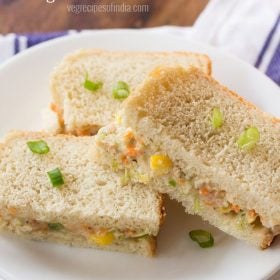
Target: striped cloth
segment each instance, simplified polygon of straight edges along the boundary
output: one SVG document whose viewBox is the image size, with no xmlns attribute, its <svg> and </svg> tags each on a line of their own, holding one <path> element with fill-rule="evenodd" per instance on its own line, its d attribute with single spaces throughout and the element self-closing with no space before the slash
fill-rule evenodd
<svg viewBox="0 0 280 280">
<path fill-rule="evenodd" d="M 191 37 L 200 41 L 211 44 L 235 55 L 253 65 L 267 75 L 280 86 L 280 0 L 233 0 L 229 1 L 221 0 L 212 0 L 197 20 L 192 29 Z"/>
<path fill-rule="evenodd" d="M 170 33 L 176 35 L 210 44 L 230 52 L 252 64 L 261 71 L 267 75 L 280 86 L 280 0 L 233 0 L 229 1 L 219 0 L 211 0 L 207 6 L 195 23 L 193 27 L 168 27 L 152 28 L 151 32 Z M 9 34 L 5 36 L 0 36 L 0 63 L 23 50 L 45 41 L 62 36 L 69 35 L 77 30 L 48 33 L 18 34 Z"/>
</svg>

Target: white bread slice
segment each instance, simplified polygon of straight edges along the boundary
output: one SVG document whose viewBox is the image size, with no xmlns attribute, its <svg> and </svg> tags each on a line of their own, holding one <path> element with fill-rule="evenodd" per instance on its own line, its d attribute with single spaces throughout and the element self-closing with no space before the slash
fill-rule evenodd
<svg viewBox="0 0 280 280">
<path fill-rule="evenodd" d="M 166 193 L 184 204 L 188 213 L 200 215 L 206 220 L 228 233 L 262 248 L 269 246 L 275 235 L 279 234 L 280 222 L 280 153 L 280 124 L 278 120 L 265 114 L 233 92 L 222 86 L 212 78 L 197 69 L 191 69 L 187 71 L 181 68 L 173 68 L 163 67 L 155 70 L 139 89 L 137 93 L 125 102 L 122 114 L 122 128 L 118 125 L 117 132 L 112 129 L 105 128 L 100 130 L 97 136 L 96 153 L 99 157 L 106 149 L 118 160 L 118 164 L 127 170 L 133 168 L 158 182 L 152 184 L 159 191 Z M 256 126 L 260 133 L 260 140 L 251 151 L 240 150 L 236 142 L 243 131 L 250 126 Z M 135 134 L 133 142 L 139 154 L 129 163 L 129 157 L 126 153 L 126 160 L 122 161 L 125 151 L 125 144 L 118 145 L 114 152 L 113 134 L 123 143 L 124 128 L 128 128 Z M 166 155 L 172 162 L 172 167 L 166 174 L 159 176 L 152 171 L 149 165 L 150 157 L 155 154 Z M 216 107 L 220 109 L 224 116 L 224 122 L 221 128 L 213 129 L 210 119 L 213 111 Z M 209 206 L 209 196 L 203 197 L 202 192 L 205 185 L 210 194 L 223 195 Z M 236 209 L 237 215 L 233 210 L 223 214 L 224 203 Z M 177 182 L 176 187 L 172 187 L 168 183 L 170 177 Z M 249 214 L 253 212 L 256 218 L 255 222 L 249 222 Z"/>
<path fill-rule="evenodd" d="M 120 108 L 122 101 L 114 99 L 112 95 L 113 88 L 118 81 L 125 81 L 129 86 L 131 94 L 140 83 L 141 83 L 149 72 L 155 67 L 159 65 L 166 65 L 173 66 L 180 65 L 184 67 L 194 66 L 199 68 L 206 73 L 210 74 L 211 70 L 211 63 L 209 59 L 206 55 L 196 54 L 188 52 L 122 52 L 104 51 L 88 49 L 75 52 L 65 57 L 63 61 L 57 66 L 52 74 L 50 85 L 53 100 L 51 107 L 58 115 L 62 129 L 67 133 L 77 135 L 92 135 L 96 133 L 99 128 L 113 121 L 115 114 Z M 95 82 L 99 81 L 103 82 L 103 88 L 93 93 L 84 88 L 83 84 L 87 73 L 89 79 Z"/>
<path fill-rule="evenodd" d="M 80 137 L 62 135 L 52 136 L 37 132 L 15 132 L 8 135 L 0 147 L 0 202 L 1 224 L 3 229 L 14 232 L 19 235 L 33 239 L 43 239 L 86 247 L 96 247 L 102 249 L 136 253 L 148 256 L 154 255 L 155 249 L 155 238 L 158 233 L 163 216 L 162 199 L 158 193 L 147 188 L 143 188 L 138 184 L 130 184 L 124 187 L 121 184 L 118 175 L 92 162 L 90 148 L 94 137 Z M 47 176 L 47 172 L 57 167 L 61 170 L 65 183 L 61 189 L 54 188 Z M 35 154 L 27 147 L 27 141 L 44 140 L 48 145 L 50 150 L 46 155 Z M 104 245 L 94 242 L 92 238 L 99 233 L 113 233 L 114 238 L 110 244 Z M 63 225 L 63 230 L 53 231 L 49 229 L 48 223 L 59 223 Z"/>
</svg>

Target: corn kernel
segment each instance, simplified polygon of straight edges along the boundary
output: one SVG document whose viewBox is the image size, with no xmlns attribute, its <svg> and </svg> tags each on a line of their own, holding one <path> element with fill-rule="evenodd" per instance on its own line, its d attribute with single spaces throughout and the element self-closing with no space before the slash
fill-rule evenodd
<svg viewBox="0 0 280 280">
<path fill-rule="evenodd" d="M 91 234 L 88 239 L 89 239 L 89 241 L 101 246 L 106 246 L 112 244 L 114 240 L 114 236 L 112 232 L 99 232 L 97 233 Z"/>
<path fill-rule="evenodd" d="M 159 154 L 155 154 L 150 157 L 150 168 L 154 171 L 161 174 L 167 173 L 172 167 L 173 165 L 171 160 L 167 155 Z"/>
<path fill-rule="evenodd" d="M 121 124 L 122 122 L 122 118 L 118 113 L 115 118 L 117 123 L 117 124 Z"/>
</svg>

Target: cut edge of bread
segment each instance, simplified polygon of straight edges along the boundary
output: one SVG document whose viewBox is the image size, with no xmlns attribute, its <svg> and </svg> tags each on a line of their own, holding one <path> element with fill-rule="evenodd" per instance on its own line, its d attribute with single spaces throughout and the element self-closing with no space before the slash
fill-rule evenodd
<svg viewBox="0 0 280 280">
<path fill-rule="evenodd" d="M 118 51 L 114 51 L 95 49 L 80 49 L 70 54 L 66 55 L 60 64 L 56 66 L 51 75 L 50 80 L 50 89 L 52 96 L 52 101 L 50 106 L 51 110 L 57 114 L 58 121 L 60 126 L 59 130 L 69 134 L 74 134 L 80 136 L 88 135 L 92 135 L 96 134 L 98 130 L 101 127 L 99 123 L 88 124 L 81 126 L 78 123 L 76 128 L 74 129 L 70 127 L 68 128 L 69 125 L 65 124 L 64 107 L 64 98 L 62 95 L 62 93 L 57 90 L 57 77 L 60 76 L 60 72 L 66 67 L 86 57 L 90 57 L 93 55 L 102 55 L 119 56 L 121 55 L 126 56 L 127 54 L 135 56 L 142 55 L 150 56 L 159 55 L 165 56 L 170 55 L 171 52 L 165 52 L 161 51 L 155 52 L 136 52 Z M 175 56 L 187 56 L 200 58 L 197 61 L 203 65 L 204 70 L 207 74 L 211 75 L 212 70 L 212 66 L 210 58 L 205 54 L 196 53 L 187 51 L 175 51 L 171 53 Z"/>
<path fill-rule="evenodd" d="M 111 251 L 119 252 L 124 253 L 131 253 L 147 257 L 151 257 L 155 256 L 156 252 L 156 237 L 150 235 L 149 238 L 142 238 L 137 240 L 129 239 L 124 240 L 105 246 L 99 246 L 94 243 L 90 243 L 84 238 L 78 235 L 74 234 L 70 232 L 64 232 L 60 233 L 55 231 L 38 231 L 31 233 L 26 233 L 22 231 L 21 226 L 12 224 L 8 224 L 0 220 L 0 230 L 9 234 L 12 234 L 24 239 L 43 242 L 44 241 L 76 247 L 81 248 L 90 248 Z"/>
<path fill-rule="evenodd" d="M 201 76 L 221 89 L 219 93 L 228 95 L 228 96 L 246 107 L 245 111 L 253 111 L 266 121 L 270 122 L 273 129 L 280 123 L 278 119 L 266 113 L 250 102 L 249 102 L 198 69 L 194 68 L 185 69 L 181 67 L 157 67 L 137 90 L 133 97 L 131 96 L 124 102 L 121 114 L 122 121 L 122 125 L 127 128 L 131 128 L 136 133 L 136 137 L 138 136 L 144 141 L 144 147 L 146 147 L 146 156 L 150 155 L 148 149 L 152 150 L 152 154 L 159 149 L 158 147 L 150 148 L 161 142 L 161 147 L 160 151 L 168 155 L 173 154 L 171 158 L 173 162 L 181 160 L 183 156 L 179 156 L 183 149 L 179 149 L 175 152 L 173 147 L 176 141 L 170 142 L 172 137 L 169 133 L 163 126 L 159 125 L 149 118 L 149 112 L 153 111 L 153 108 L 146 109 L 147 102 L 158 104 L 158 100 L 160 100 L 161 91 L 158 89 L 169 91 L 169 87 L 173 87 L 177 80 L 182 80 L 189 79 L 189 76 L 196 80 Z M 244 234 L 233 227 L 228 227 L 226 221 L 223 226 L 223 219 L 217 223 L 220 214 L 207 216 L 208 212 L 204 214 L 206 219 L 219 228 L 219 222 L 221 229 L 239 238 L 247 241 L 262 248 L 268 247 L 278 233 L 277 224 L 275 229 L 270 225 L 263 226 L 256 224 L 256 231 L 249 229 L 250 234 Z M 172 196 L 179 201 L 184 203 L 186 208 L 193 205 L 190 201 L 189 203 L 183 202 L 186 200 L 174 193 Z M 250 207 L 243 206 L 245 210 L 256 209 Z M 159 107 L 165 109 L 164 104 L 160 104 Z M 169 143 L 162 144 L 164 138 Z M 188 209 L 187 212 L 192 214 L 193 210 Z M 262 215 L 263 211 L 258 212 L 259 207 L 256 212 Z M 143 140 L 149 137 L 150 140 Z M 167 94 L 165 99 L 168 100 Z M 147 133 L 150 136 L 146 137 Z M 266 223 L 271 225 L 271 222 Z M 156 96 L 159 98 L 152 98 Z"/>
<path fill-rule="evenodd" d="M 163 196 L 157 193 L 155 199 L 157 204 L 155 205 L 153 213 L 149 222 L 156 221 L 155 225 L 151 226 L 147 224 L 148 221 L 146 216 L 139 218 L 138 224 L 142 218 L 144 223 L 142 227 L 147 232 L 147 237 L 139 238 L 126 238 L 123 242 L 117 239 L 116 242 L 111 245 L 105 246 L 105 249 L 124 252 L 129 252 L 136 253 L 147 256 L 151 256 L 154 255 L 156 247 L 156 237 L 160 229 L 160 226 L 163 222 L 165 216 L 165 212 L 163 204 Z M 21 231 L 22 224 L 14 223 L 8 223 L 6 219 L 2 219 L 3 229 L 11 231 L 21 236 L 32 239 L 55 241 L 61 243 L 65 243 L 71 245 L 83 247 L 88 247 L 99 248 L 101 247 L 90 243 L 82 236 L 66 231 L 66 240 L 61 238 L 61 234 L 43 230 L 38 232 L 34 231 L 27 233 Z M 19 138 L 38 140 L 46 140 L 46 137 L 51 137 L 55 139 L 85 139 L 71 135 L 64 135 L 62 134 L 54 136 L 45 132 L 15 131 L 11 131 L 0 143 L 0 155 L 3 148 L 16 144 L 13 141 Z M 4 203 L 1 210 L 4 213 L 14 211 L 12 205 Z M 24 215 L 18 217 L 23 217 L 27 219 L 36 219 L 36 213 L 31 211 L 29 216 Z M 18 207 L 17 213 L 23 213 Z M 15 214 L 13 213 L 14 220 L 17 221 Z M 89 139 L 93 139 L 93 137 L 86 137 Z M 57 219 L 56 222 L 63 222 Z M 48 217 L 52 220 L 54 218 Z M 39 219 L 39 221 L 44 221 Z M 133 227 L 131 227 L 132 231 Z M 58 240 L 54 239 L 58 238 Z"/>
<path fill-rule="evenodd" d="M 187 187 L 186 189 L 182 186 L 172 187 L 166 184 L 168 178 L 154 177 L 156 178 L 151 178 L 148 184 L 155 190 L 160 193 L 168 195 L 170 198 L 175 200 L 183 205 L 187 214 L 194 215 L 199 215 L 204 220 L 226 233 L 231 235 L 236 238 L 244 241 L 247 243 L 263 249 L 267 248 L 273 242 L 274 236 L 270 230 L 264 227 L 247 225 L 244 221 L 242 216 L 228 214 L 226 215 L 213 209 L 213 208 L 198 199 L 197 195 Z M 99 163 L 103 165 L 107 168 L 111 168 L 111 159 L 108 160 L 108 154 L 113 155 L 113 159 L 117 161 L 118 155 L 107 149 L 105 144 L 95 143 L 94 150 L 95 156 Z M 126 165 L 124 166 L 119 165 L 119 172 L 126 172 L 126 170 L 130 170 L 130 167 Z M 150 150 L 146 148 L 146 155 L 150 155 Z M 106 127 L 101 129 L 101 134 Z M 143 172 L 142 168 L 140 172 Z"/>
</svg>

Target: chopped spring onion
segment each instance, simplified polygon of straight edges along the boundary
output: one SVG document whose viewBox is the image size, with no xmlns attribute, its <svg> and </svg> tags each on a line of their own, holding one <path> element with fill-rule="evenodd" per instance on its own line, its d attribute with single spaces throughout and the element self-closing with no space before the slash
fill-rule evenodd
<svg viewBox="0 0 280 280">
<path fill-rule="evenodd" d="M 130 183 L 131 177 L 131 172 L 129 170 L 125 169 L 124 174 L 121 176 L 120 181 L 121 185 L 124 186 L 128 185 L 129 181 Z"/>
<path fill-rule="evenodd" d="M 86 74 L 86 77 L 83 85 L 85 89 L 89 90 L 90 91 L 94 92 L 102 88 L 103 84 L 103 83 L 99 81 L 100 82 L 94 82 L 88 79 L 88 74 Z"/>
<path fill-rule="evenodd" d="M 60 185 L 61 187 L 64 183 L 64 180 L 61 172 L 59 168 L 57 168 L 48 172 L 47 173 L 51 182 L 54 188 L 55 187 L 60 188 Z"/>
<path fill-rule="evenodd" d="M 223 123 L 223 115 L 221 111 L 217 108 L 214 108 L 212 112 L 212 117 L 211 119 L 213 128 L 216 128 L 214 129 L 221 127 Z"/>
<path fill-rule="evenodd" d="M 205 248 L 212 247 L 214 244 L 214 240 L 211 234 L 211 233 L 208 232 L 203 230 L 194 230 L 189 232 L 189 235 L 192 240 L 198 243 L 201 248 Z"/>
<path fill-rule="evenodd" d="M 128 84 L 122 81 L 118 81 L 116 85 L 113 89 L 113 97 L 116 99 L 122 100 L 128 97 L 130 92 Z"/>
<path fill-rule="evenodd" d="M 37 140 L 39 141 L 31 141 L 27 142 L 27 145 L 32 152 L 38 154 L 47 154 L 49 152 L 49 148 L 46 142 L 42 140 Z"/>
<path fill-rule="evenodd" d="M 123 81 L 118 81 L 116 87 L 117 88 L 119 88 L 129 90 L 129 87 L 127 83 Z"/>
<path fill-rule="evenodd" d="M 173 179 L 169 179 L 168 183 L 169 183 L 170 186 L 175 187 L 176 187 L 177 184 L 175 180 Z"/>
<path fill-rule="evenodd" d="M 58 231 L 64 229 L 64 226 L 60 223 L 48 223 L 48 227 L 51 231 L 52 230 Z"/>
<path fill-rule="evenodd" d="M 231 212 L 232 210 L 230 206 L 224 206 L 222 207 L 221 207 L 217 210 L 220 212 L 224 214 L 227 214 Z"/>
<path fill-rule="evenodd" d="M 260 138 L 260 134 L 257 128 L 255 127 L 249 127 L 242 133 L 237 141 L 238 147 L 245 150 L 249 150 L 253 148 L 259 140 Z"/>
<path fill-rule="evenodd" d="M 148 174 L 136 172 L 136 176 L 137 180 L 141 183 L 147 184 L 150 180 L 150 178 Z"/>
<path fill-rule="evenodd" d="M 247 220 L 246 215 L 244 211 L 239 211 L 241 212 L 237 214 L 237 220 L 236 224 L 237 228 L 241 230 L 245 230 L 249 225 L 248 221 Z"/>
<path fill-rule="evenodd" d="M 117 171 L 119 168 L 119 162 L 118 164 L 117 160 L 113 159 L 111 163 L 111 166 L 113 171 Z"/>
<path fill-rule="evenodd" d="M 194 200 L 194 209 L 195 213 L 199 213 L 201 209 L 200 201 L 198 197 L 195 197 Z"/>
<path fill-rule="evenodd" d="M 142 234 L 144 235 L 136 236 L 134 237 L 136 238 L 141 239 L 144 238 L 142 239 L 148 238 L 151 236 L 148 234 Z"/>
</svg>

